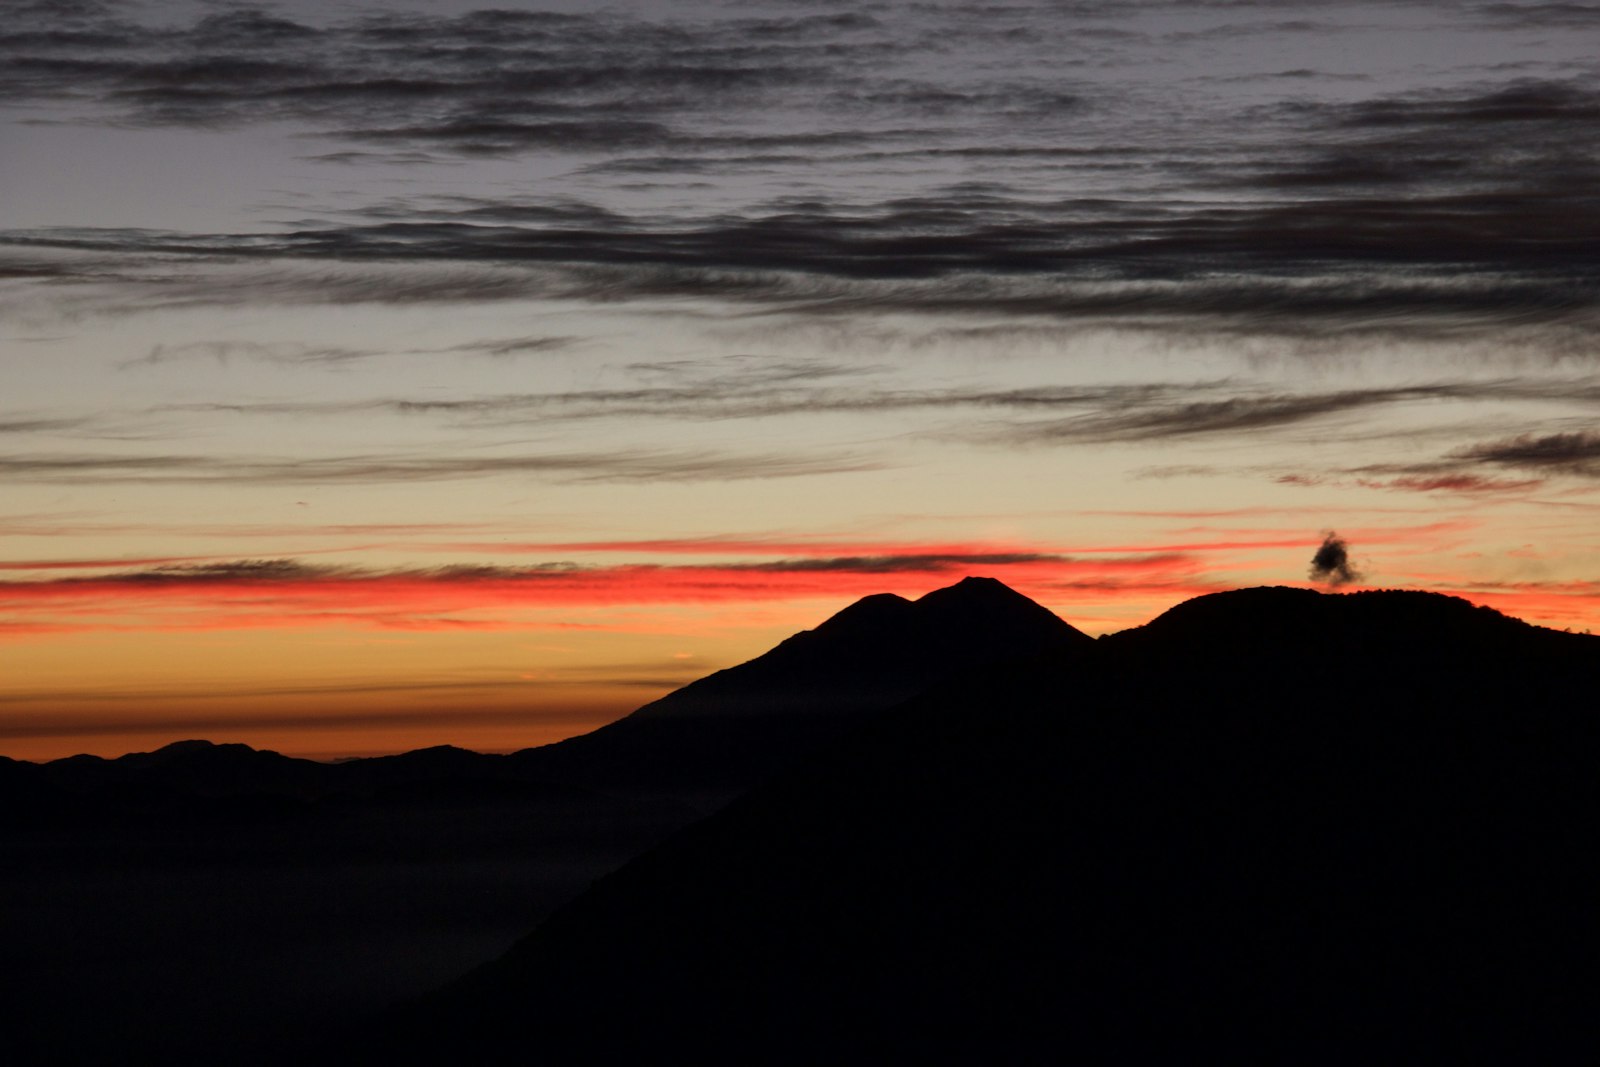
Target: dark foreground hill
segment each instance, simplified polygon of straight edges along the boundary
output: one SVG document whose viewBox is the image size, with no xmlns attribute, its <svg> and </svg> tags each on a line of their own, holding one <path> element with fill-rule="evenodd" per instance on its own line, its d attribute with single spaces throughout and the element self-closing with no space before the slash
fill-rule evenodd
<svg viewBox="0 0 1600 1067">
<path fill-rule="evenodd" d="M 446 747 L 329 765 L 233 745 L 188 741 L 115 759 L 81 756 L 40 765 L 0 759 L 0 1023 L 8 1062 L 282 1062 L 281 1047 L 326 1031 L 336 1021 L 420 993 L 497 956 L 554 907 L 741 789 L 962 669 L 992 669 L 1020 655 L 1093 647 L 1093 641 L 996 581 L 971 579 L 913 602 L 894 596 L 871 596 L 751 662 L 714 675 L 580 741 L 498 757 Z"/>
<path fill-rule="evenodd" d="M 1197 599 L 1079 655 L 1042 657 L 1027 667 L 982 672 L 923 696 L 601 881 L 499 960 L 361 1037 L 373 1058 L 559 1063 L 1592 1062 L 1600 997 L 1600 714 L 1600 639 L 1537 629 L 1454 599 L 1418 593 L 1331 594 L 1258 588 Z"/>
</svg>

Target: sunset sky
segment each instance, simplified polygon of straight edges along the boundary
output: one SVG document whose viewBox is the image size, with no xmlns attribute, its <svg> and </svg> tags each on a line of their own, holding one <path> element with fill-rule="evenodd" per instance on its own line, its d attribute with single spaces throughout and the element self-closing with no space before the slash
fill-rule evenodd
<svg viewBox="0 0 1600 1067">
<path fill-rule="evenodd" d="M 0 753 L 19 758 L 124 753 L 194 736 L 328 758 L 444 744 L 507 751 L 588 729 L 708 672 L 748 658 L 871 591 L 919 595 L 973 573 L 998 577 L 1092 634 L 1133 626 L 1193 595 L 1247 584 L 1302 584 L 1325 531 L 1347 538 L 1363 585 L 1447 591 L 1556 628 L 1600 625 L 1600 4 L 1250 1 L 962 3 L 648 3 L 284 2 L 0 0 Z"/>
</svg>

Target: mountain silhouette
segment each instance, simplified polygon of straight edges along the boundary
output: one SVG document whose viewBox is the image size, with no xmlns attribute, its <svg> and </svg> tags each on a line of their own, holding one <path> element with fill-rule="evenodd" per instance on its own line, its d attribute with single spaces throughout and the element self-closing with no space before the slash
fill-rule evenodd
<svg viewBox="0 0 1600 1067">
<path fill-rule="evenodd" d="M 331 1028 L 330 1018 L 419 993 L 498 955 L 555 907 L 748 785 L 872 721 L 906 698 L 961 671 L 1092 649 L 1095 642 L 997 581 L 971 579 L 916 600 L 871 596 L 748 663 L 722 671 L 581 740 L 502 756 L 443 746 L 386 757 L 323 763 L 195 739 L 115 759 L 81 756 L 40 764 L 0 761 L 0 833 L 16 904 L 0 911 L 0 937 L 12 962 L 1 970 L 11 1062 L 109 1062 L 131 1049 L 172 1062 L 285 1062 L 284 1046 Z"/>
<path fill-rule="evenodd" d="M 963 670 L 992 669 L 1046 654 L 1068 654 L 1093 646 L 1093 640 L 1036 603 L 991 578 L 970 577 L 913 601 L 888 593 L 861 598 L 812 630 L 794 635 L 759 657 L 692 683 L 592 733 L 514 755 L 513 760 L 534 777 L 614 789 L 682 791 L 717 801 L 727 799 L 801 756 L 857 728 L 870 717 Z"/>
<path fill-rule="evenodd" d="M 1329 595 L 1294 589 L 1250 589 L 1191 600 L 1144 626 L 1076 650 L 948 679 L 603 879 L 497 961 L 385 1023 L 397 1053 L 494 1061 L 512 1055 L 542 1063 L 1225 1062 L 1592 1062 L 1599 990 L 1600 725 L 1595 708 L 1600 639 L 1536 628 L 1453 598 L 1401 591 Z"/>
<path fill-rule="evenodd" d="M 912 601 L 890 594 L 868 596 L 751 661 L 714 673 L 587 735 L 501 757 L 445 745 L 393 755 L 324 763 L 244 746 L 191 739 L 111 759 L 82 754 L 39 765 L 7 760 L 0 768 L 0 784 L 15 790 L 47 785 L 81 800 L 187 798 L 208 799 L 245 794 L 279 795 L 314 801 L 332 796 L 370 798 L 387 790 L 444 784 L 466 789 L 471 782 L 570 784 L 630 793 L 673 788 L 725 799 L 796 757 L 953 673 L 1094 644 L 1092 640 L 1040 606 L 993 579 L 970 578 Z"/>
</svg>

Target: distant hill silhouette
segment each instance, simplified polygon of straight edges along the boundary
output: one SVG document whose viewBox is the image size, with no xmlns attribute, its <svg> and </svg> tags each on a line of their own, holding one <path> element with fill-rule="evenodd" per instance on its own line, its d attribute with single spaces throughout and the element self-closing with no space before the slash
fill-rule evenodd
<svg viewBox="0 0 1600 1067">
<path fill-rule="evenodd" d="M 362 1037 L 368 1048 L 397 1028 L 383 1055 L 562 1064 L 753 1063 L 1593 1062 L 1600 991 L 1600 725 L 1600 639 L 1539 629 L 1448 597 L 1402 591 L 1330 595 L 1295 589 L 1251 589 L 1200 598 L 1092 647 L 947 681 L 602 880 L 496 962 Z"/>
</svg>

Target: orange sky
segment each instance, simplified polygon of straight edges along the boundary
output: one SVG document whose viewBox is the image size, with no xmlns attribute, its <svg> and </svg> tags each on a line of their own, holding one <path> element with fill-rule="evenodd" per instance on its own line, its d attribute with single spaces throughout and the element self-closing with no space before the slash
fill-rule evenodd
<svg viewBox="0 0 1600 1067">
<path fill-rule="evenodd" d="M 217 563 L 204 558 L 10 560 L 0 590 L 3 676 L 0 751 L 17 758 L 46 759 L 84 751 L 111 756 L 195 735 L 320 757 L 372 754 L 444 743 L 500 752 L 547 742 L 594 727 L 705 673 L 751 657 L 863 595 L 890 591 L 914 597 L 974 572 L 999 578 L 1093 634 L 1137 624 L 1183 599 L 1247 583 L 1301 584 L 1318 535 L 1168 518 L 1173 536 L 1105 543 L 877 541 L 795 536 L 717 535 L 697 538 L 419 543 L 415 548 L 497 560 L 490 564 L 382 568 L 321 557 Z M 1484 581 L 1437 565 L 1443 547 L 1471 540 L 1472 524 L 1449 521 L 1350 527 L 1358 566 L 1377 559 L 1405 585 L 1456 593 L 1526 618 L 1581 628 L 1600 618 L 1600 582 Z"/>
</svg>

